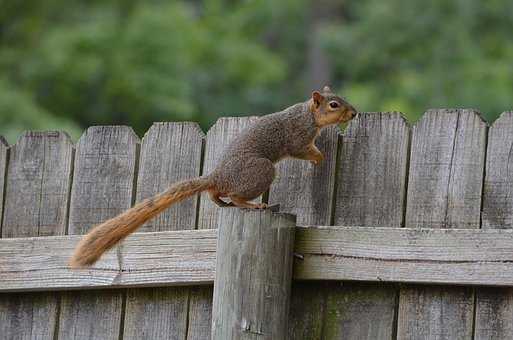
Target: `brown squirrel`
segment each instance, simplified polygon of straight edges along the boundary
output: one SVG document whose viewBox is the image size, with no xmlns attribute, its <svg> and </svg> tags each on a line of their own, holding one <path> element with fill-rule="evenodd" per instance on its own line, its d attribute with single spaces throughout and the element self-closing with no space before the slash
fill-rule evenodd
<svg viewBox="0 0 513 340">
<path fill-rule="evenodd" d="M 256 204 L 248 201 L 256 198 L 268 190 L 275 177 L 275 163 L 286 157 L 291 157 L 310 161 L 317 166 L 324 158 L 314 143 L 322 127 L 349 121 L 356 115 L 356 110 L 347 102 L 335 94 L 326 85 L 321 92 L 315 90 L 308 101 L 296 104 L 280 112 L 262 116 L 251 126 L 247 128 L 229 144 L 216 168 L 208 175 L 186 180 L 173 184 L 165 191 L 136 205 L 117 216 L 93 228 L 79 243 L 69 263 L 74 268 L 91 265 L 96 262 L 103 253 L 130 234 L 147 221 L 161 212 L 172 204 L 180 201 L 200 192 L 207 191 L 211 200 L 221 207 L 233 205 L 244 208 L 263 209 L 267 207 L 265 203 Z M 221 199 L 226 197 L 230 199 L 229 203 Z"/>
</svg>

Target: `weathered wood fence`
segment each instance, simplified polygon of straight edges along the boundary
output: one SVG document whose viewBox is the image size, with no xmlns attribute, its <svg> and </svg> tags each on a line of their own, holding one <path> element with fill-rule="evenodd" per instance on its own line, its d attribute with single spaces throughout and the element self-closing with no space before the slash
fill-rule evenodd
<svg viewBox="0 0 513 340">
<path fill-rule="evenodd" d="M 293 263 L 290 246 L 290 222 L 282 222 L 284 230 L 266 234 L 276 222 L 288 220 L 272 213 L 217 208 L 205 197 L 190 199 L 172 207 L 104 257 L 93 268 L 70 271 L 65 264 L 78 238 L 92 226 L 122 211 L 136 202 L 165 189 L 170 183 L 211 171 L 224 146 L 256 117 L 220 119 L 205 136 L 195 123 L 155 123 L 141 141 L 129 127 L 91 127 L 74 146 L 66 134 L 58 132 L 27 132 L 12 147 L 0 139 L 0 339 L 209 339 L 214 328 L 214 337 L 269 338 L 270 334 L 287 335 L 291 339 L 513 339 L 513 244 L 513 112 L 505 112 L 490 128 L 473 110 L 430 110 L 411 128 L 398 113 L 364 113 L 354 120 L 343 134 L 336 128 L 324 130 L 317 144 L 327 157 L 319 168 L 302 161 L 286 160 L 279 164 L 278 178 L 264 199 L 296 217 Z M 212 328 L 212 284 L 216 281 L 214 324 Z M 292 287 L 286 269 L 293 266 Z M 264 281 L 251 281 L 251 274 Z M 216 229 L 221 226 L 219 241 Z"/>
</svg>

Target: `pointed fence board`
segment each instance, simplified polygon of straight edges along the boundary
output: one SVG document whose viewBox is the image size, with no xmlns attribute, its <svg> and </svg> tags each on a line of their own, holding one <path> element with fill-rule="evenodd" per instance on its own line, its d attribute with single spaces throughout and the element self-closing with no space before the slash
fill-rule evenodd
<svg viewBox="0 0 513 340">
<path fill-rule="evenodd" d="M 513 228 L 513 112 L 503 112 L 490 128 L 488 134 L 488 138 L 483 196 L 482 229 L 494 229 Z M 498 289 L 478 288 L 476 292 L 476 310 L 475 339 L 491 339 L 504 340 L 513 338 L 513 288 Z"/>
<path fill-rule="evenodd" d="M 271 187 L 269 194 L 269 204 L 279 204 L 281 212 L 296 214 L 297 225 L 328 225 L 331 221 L 331 214 L 333 207 L 333 192 L 335 177 L 336 158 L 339 129 L 338 127 L 329 127 L 322 130 L 316 141 L 316 145 L 325 157 L 321 165 L 315 166 L 308 161 L 295 159 L 285 159 L 278 163 L 276 178 Z M 313 283 L 305 284 L 294 282 L 292 286 L 291 308 L 289 319 L 289 337 L 293 339 L 315 338 L 321 334 L 324 303 L 324 297 L 320 288 L 323 284 Z M 309 299 L 304 298 L 309 295 Z"/>
<path fill-rule="evenodd" d="M 481 197 L 486 139 L 486 124 L 476 111 L 466 110 L 429 110 L 413 128 L 408 191 L 408 201 L 405 223 L 407 227 L 440 228 L 479 228 L 480 220 Z"/>
<path fill-rule="evenodd" d="M 421 227 L 430 228 L 479 228 L 480 222 L 481 194 L 482 189 L 486 142 L 486 124 L 477 112 L 463 109 L 449 110 L 429 110 L 412 129 L 411 153 L 405 226 L 409 228 Z M 447 339 L 467 339 L 472 337 L 474 307 L 473 302 L 474 298 L 473 289 L 469 288 L 425 287 L 405 287 L 400 290 L 397 339 L 424 339 L 433 337 Z"/>
<path fill-rule="evenodd" d="M 69 190 L 73 157 L 73 145 L 68 135 L 61 132 L 26 132 L 11 148 L 6 180 L 5 205 L 2 233 L 3 238 L 58 235 L 64 234 L 66 223 L 67 204 L 69 197 Z M 7 338 L 18 339 L 30 338 L 35 339 L 53 339 L 55 331 L 58 307 L 57 293 L 53 292 L 46 293 L 16 294 L 0 294 L 0 333 Z M 5 166 L 5 144 L 1 143 L 4 156 L 0 158 L 0 170 Z"/>
<path fill-rule="evenodd" d="M 409 127 L 400 113 L 362 113 L 350 123 L 339 144 L 339 166 L 336 193 L 336 200 L 334 225 L 370 227 L 389 227 L 393 225 L 402 225 L 405 190 L 405 180 L 408 155 Z M 392 338 L 394 329 L 394 316 L 397 298 L 397 290 L 390 286 L 383 287 L 370 285 L 355 286 L 350 289 L 340 288 L 327 291 L 326 314 L 324 333 L 332 338 L 363 339 Z"/>
<path fill-rule="evenodd" d="M 340 169 L 338 173 L 337 204 L 335 211 L 335 225 L 384 227 L 397 226 L 403 225 L 403 215 L 406 190 L 406 175 L 408 154 L 409 132 L 408 124 L 402 115 L 396 112 L 364 113 L 350 123 L 346 132 L 342 137 L 340 149 Z"/>
<path fill-rule="evenodd" d="M 142 140 L 137 183 L 136 201 L 138 202 L 162 192 L 175 182 L 199 176 L 201 162 L 203 141 L 205 136 L 197 123 L 154 123 Z M 194 229 L 196 224 L 196 212 L 198 200 L 194 197 L 173 205 L 141 227 L 138 231 L 165 231 L 189 229 Z"/>
<path fill-rule="evenodd" d="M 203 141 L 205 136 L 197 123 L 155 123 L 146 134 L 142 141 L 137 186 L 137 202 L 141 201 L 163 191 L 173 183 L 182 180 L 199 176 L 201 163 Z M 125 339 L 140 339 L 146 337 L 152 339 L 185 339 L 187 332 L 187 325 L 190 288 L 186 287 L 168 287 L 164 288 L 130 289 L 127 294 L 126 309 L 123 335 Z M 164 231 L 190 229 L 196 229 L 196 212 L 198 200 L 195 196 L 172 206 L 142 227 L 141 231 Z"/>
<path fill-rule="evenodd" d="M 213 125 L 207 133 L 206 137 L 202 171 L 203 175 L 209 174 L 215 167 L 221 156 L 223 151 L 234 138 L 259 117 L 251 116 L 249 117 L 222 117 Z M 212 287 L 198 287 L 193 290 L 190 298 L 189 317 L 189 325 L 188 340 L 199 340 L 210 339 L 211 335 L 212 295 Z M 198 219 L 198 229 L 216 229 L 219 207 L 209 200 L 207 194 L 201 195 Z M 257 201 L 261 201 L 260 197 Z"/>
<path fill-rule="evenodd" d="M 69 234 L 85 234 L 94 226 L 119 214 L 131 206 L 138 147 L 139 140 L 131 128 L 123 126 L 96 126 L 88 129 L 81 137 L 77 143 L 70 209 Z"/>
<path fill-rule="evenodd" d="M 249 116 L 251 117 L 222 117 L 211 127 L 206 136 L 206 140 L 202 174 L 206 175 L 212 172 L 220 159 L 224 150 L 233 139 L 259 117 Z M 212 202 L 207 195 L 201 195 L 198 227 L 200 229 L 215 229 L 219 212 L 219 207 Z"/>
<path fill-rule="evenodd" d="M 330 127 L 322 130 L 316 141 L 316 144 L 320 151 L 324 154 L 325 158 L 319 166 L 315 166 L 308 161 L 295 159 L 286 159 L 279 162 L 276 167 L 277 169 L 276 178 L 271 187 L 269 194 L 269 204 L 279 204 L 281 212 L 291 213 L 297 215 L 297 225 L 329 225 L 331 217 L 333 198 L 333 192 L 335 177 L 337 142 L 338 135 L 340 131 L 338 127 Z"/>
<path fill-rule="evenodd" d="M 60 235 L 64 234 L 66 226 L 66 214 L 70 183 L 70 173 L 72 165 L 73 145 L 68 135 L 60 132 L 27 132 L 11 147 L 6 186 L 6 198 L 2 232 L 2 237 L 22 237 Z"/>
<path fill-rule="evenodd" d="M 513 228 L 513 110 L 502 114 L 489 129 L 486 162 L 483 198 L 482 229 L 509 229 Z"/>
<path fill-rule="evenodd" d="M 120 126 L 100 126 L 89 128 L 81 137 L 77 145 L 70 208 L 69 234 L 84 234 L 93 226 L 115 216 L 130 207 L 133 200 L 134 184 L 139 140 L 131 128 Z M 59 323 L 59 339 L 83 338 L 98 339 L 118 339 L 120 335 L 123 299 L 124 292 L 119 291 L 71 292 L 62 295 L 61 308 Z"/>
</svg>

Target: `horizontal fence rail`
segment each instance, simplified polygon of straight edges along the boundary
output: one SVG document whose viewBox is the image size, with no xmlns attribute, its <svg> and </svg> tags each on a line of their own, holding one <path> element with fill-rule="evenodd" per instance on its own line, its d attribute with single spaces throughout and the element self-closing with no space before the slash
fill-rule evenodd
<svg viewBox="0 0 513 340">
<path fill-rule="evenodd" d="M 513 230 L 430 229 L 339 227 L 298 227 L 296 230 L 294 280 L 343 280 L 437 284 L 513 286 Z M 215 276 L 216 243 L 217 229 L 137 233 L 128 238 L 118 250 L 109 251 L 91 268 L 70 270 L 66 264 L 81 236 L 60 236 L 4 239 L 0 240 L 0 292 L 46 290 L 133 287 L 212 284 Z"/>
</svg>

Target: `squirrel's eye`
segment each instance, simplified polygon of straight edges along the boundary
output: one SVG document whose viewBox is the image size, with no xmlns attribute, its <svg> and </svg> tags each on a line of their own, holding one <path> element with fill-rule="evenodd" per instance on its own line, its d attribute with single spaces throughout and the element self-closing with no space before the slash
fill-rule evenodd
<svg viewBox="0 0 513 340">
<path fill-rule="evenodd" d="M 329 103 L 329 106 L 332 108 L 337 108 L 339 107 L 339 103 L 335 101 L 333 101 Z"/>
</svg>

